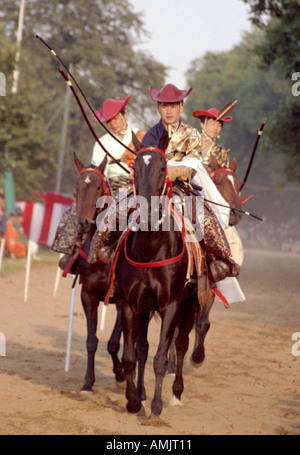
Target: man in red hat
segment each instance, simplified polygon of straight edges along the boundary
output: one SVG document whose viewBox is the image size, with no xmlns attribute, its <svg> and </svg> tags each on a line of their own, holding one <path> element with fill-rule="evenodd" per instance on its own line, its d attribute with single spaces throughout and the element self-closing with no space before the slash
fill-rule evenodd
<svg viewBox="0 0 300 455">
<path fill-rule="evenodd" d="M 150 87 L 150 98 L 157 103 L 157 109 L 161 119 L 158 123 L 147 132 L 143 140 L 143 146 L 149 146 L 153 145 L 158 146 L 162 136 L 167 131 L 169 140 L 166 152 L 167 158 L 173 161 L 180 161 L 186 155 L 194 156 L 200 159 L 201 146 L 202 147 L 200 134 L 196 129 L 182 123 L 180 117 L 183 111 L 183 101 L 193 89 L 184 90 L 180 90 L 172 84 L 168 84 L 161 89 L 158 89 Z"/>
<path fill-rule="evenodd" d="M 219 138 L 224 122 L 232 122 L 232 116 L 226 116 L 222 118 L 217 121 L 215 120 L 218 118 L 219 112 L 216 108 L 212 108 L 208 110 L 197 109 L 193 113 L 193 117 L 200 119 L 200 124 L 202 132 L 201 137 L 203 146 L 202 149 L 202 162 L 206 169 L 209 171 L 210 164 L 212 155 L 217 161 L 221 167 L 229 167 L 229 163 L 228 150 L 216 143 L 216 139 Z"/>
<path fill-rule="evenodd" d="M 202 162 L 209 175 L 211 174 L 211 157 L 215 158 L 221 167 L 229 168 L 230 162 L 228 155 L 228 150 L 216 143 L 216 139 L 219 138 L 224 123 L 231 122 L 233 117 L 229 116 L 225 116 L 216 121 L 219 115 L 219 111 L 215 108 L 211 108 L 208 110 L 198 109 L 193 112 L 194 117 L 199 119 L 202 131 L 201 135 L 203 147 L 202 150 Z M 241 267 L 244 256 L 244 252 L 242 242 L 235 227 L 231 226 L 224 231 L 226 235 L 235 259 Z"/>
<path fill-rule="evenodd" d="M 99 139 L 100 141 L 113 157 L 120 161 L 126 167 L 132 163 L 135 157 L 125 146 L 136 152 L 136 144 L 141 143 L 146 131 L 134 127 L 130 127 L 127 122 L 127 115 L 125 108 L 129 100 L 130 96 L 126 96 L 118 99 L 109 99 L 105 100 L 101 108 L 95 112 L 96 116 L 93 115 L 93 119 L 98 123 L 97 118 L 108 127 L 112 134 L 107 133 Z M 129 174 L 109 157 L 105 173 L 109 180 L 110 185 L 113 190 L 126 183 L 129 184 Z M 94 146 L 92 158 L 92 164 L 97 166 L 102 162 L 106 155 L 97 141 Z M 118 137 L 120 143 L 113 138 Z M 120 141 L 125 145 L 123 146 Z"/>
<path fill-rule="evenodd" d="M 192 168 L 194 172 L 194 181 L 203 188 L 204 197 L 226 206 L 228 205 L 216 188 L 202 165 L 202 140 L 200 134 L 196 129 L 182 123 L 180 117 L 183 111 L 183 101 L 193 89 L 185 90 L 180 90 L 172 84 L 168 84 L 161 89 L 150 88 L 150 98 L 157 103 L 157 110 L 162 120 L 148 131 L 143 140 L 143 146 L 151 146 L 160 147 L 162 136 L 168 136 L 166 143 L 165 152 L 168 163 L 168 171 L 171 180 L 178 178 L 186 179 L 186 168 Z M 213 207 L 205 202 L 204 213 L 204 234 L 202 242 L 210 260 L 210 270 L 214 281 L 220 281 L 229 276 L 233 277 L 239 275 L 239 267 L 233 259 L 223 228 L 228 228 L 229 212 L 228 208 L 223 209 L 217 205 Z"/>
<path fill-rule="evenodd" d="M 128 103 L 130 96 L 126 96 L 118 99 L 109 99 L 105 100 L 101 108 L 93 114 L 93 120 L 99 123 L 98 119 L 108 127 L 112 134 L 107 133 L 99 139 L 106 150 L 126 167 L 134 160 L 135 155 L 124 146 L 126 146 L 135 152 L 136 147 L 140 146 L 146 131 L 131 127 L 127 123 L 127 115 L 125 108 Z M 59 267 L 64 270 L 70 261 L 73 255 L 77 253 L 81 240 L 78 236 L 77 227 L 77 218 L 75 204 L 74 202 L 63 215 L 53 243 L 52 248 L 55 252 L 65 253 L 59 262 Z M 108 163 L 106 167 L 105 172 L 112 193 L 121 187 L 127 187 L 131 185 L 127 172 L 108 156 Z M 92 157 L 92 164 L 98 166 L 107 155 L 97 141 L 94 146 Z M 76 265 L 74 265 L 71 272 L 75 269 Z M 119 142 L 113 137 L 118 137 Z"/>
</svg>

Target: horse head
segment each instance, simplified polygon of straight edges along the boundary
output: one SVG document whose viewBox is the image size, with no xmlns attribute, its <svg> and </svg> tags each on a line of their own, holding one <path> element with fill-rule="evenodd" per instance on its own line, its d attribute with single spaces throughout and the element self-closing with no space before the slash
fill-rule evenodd
<svg viewBox="0 0 300 455">
<path fill-rule="evenodd" d="M 237 166 L 237 161 L 235 157 L 231 160 L 229 168 L 221 167 L 215 158 L 211 156 L 211 177 L 218 190 L 223 197 L 227 202 L 231 208 L 230 213 L 229 224 L 232 226 L 237 225 L 241 221 L 243 214 L 240 212 L 234 210 L 234 208 L 241 210 L 242 208 L 242 204 L 239 198 L 241 184 L 237 177 L 235 173 Z"/>
<path fill-rule="evenodd" d="M 80 232 L 88 232 L 90 228 L 90 224 L 94 222 L 97 214 L 97 201 L 103 194 L 108 192 L 104 175 L 103 174 L 107 162 L 107 158 L 106 156 L 99 166 L 89 165 L 91 166 L 86 167 L 74 152 L 73 156 L 75 165 L 80 174 L 75 184 L 76 209 L 79 225 Z"/>
<path fill-rule="evenodd" d="M 164 152 L 160 148 L 148 146 L 143 148 L 138 152 L 133 165 L 135 190 L 137 195 L 142 196 L 147 200 L 149 205 L 151 201 L 151 196 L 160 196 L 163 194 L 167 176 L 166 172 L 167 168 L 167 164 Z"/>
</svg>

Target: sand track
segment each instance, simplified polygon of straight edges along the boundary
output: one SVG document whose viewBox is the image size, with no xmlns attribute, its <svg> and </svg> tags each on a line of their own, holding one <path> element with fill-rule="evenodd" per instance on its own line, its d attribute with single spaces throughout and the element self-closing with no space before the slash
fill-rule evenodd
<svg viewBox="0 0 300 455">
<path fill-rule="evenodd" d="M 0 434 L 19 435 L 61 434 L 72 435 L 104 434 L 109 435 L 211 435 L 223 434 L 254 435 L 300 434 L 300 356 L 292 356 L 292 334 L 300 331 L 299 273 L 300 267 L 300 255 L 247 250 L 240 281 L 247 300 L 226 310 L 220 301 L 216 300 L 211 315 L 211 327 L 206 340 L 206 360 L 201 368 L 195 369 L 186 361 L 184 372 L 185 387 L 182 407 L 167 407 L 171 394 L 172 379 L 165 378 L 163 393 L 165 407 L 159 421 L 152 422 L 147 419 L 154 385 L 152 362 L 156 347 L 159 327 L 155 321 L 151 321 L 150 332 L 151 347 L 146 372 L 147 402 L 144 416 L 127 415 L 124 391 L 115 385 L 106 345 L 114 322 L 115 308 L 110 304 L 104 331 L 98 331 L 99 343 L 96 362 L 96 381 L 94 394 L 88 396 L 77 393 L 83 384 L 86 364 L 85 340 L 86 334 L 85 320 L 80 302 L 79 287 L 76 288 L 76 296 L 70 371 L 64 372 L 68 324 L 71 278 L 61 279 L 58 296 L 53 297 L 56 266 L 42 263 L 32 269 L 28 303 L 23 302 L 25 271 L 0 277 L 1 294 L 0 317 L 0 331 L 6 336 L 6 356 L 0 358 Z"/>
</svg>

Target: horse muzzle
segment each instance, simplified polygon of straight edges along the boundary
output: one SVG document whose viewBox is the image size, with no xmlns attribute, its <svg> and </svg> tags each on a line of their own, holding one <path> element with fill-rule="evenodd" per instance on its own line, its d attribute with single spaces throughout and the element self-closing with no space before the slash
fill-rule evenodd
<svg viewBox="0 0 300 455">
<path fill-rule="evenodd" d="M 78 224 L 79 232 L 82 233 L 88 233 L 90 229 L 91 223 L 91 221 L 90 221 L 85 218 L 79 218 L 78 220 Z"/>
</svg>

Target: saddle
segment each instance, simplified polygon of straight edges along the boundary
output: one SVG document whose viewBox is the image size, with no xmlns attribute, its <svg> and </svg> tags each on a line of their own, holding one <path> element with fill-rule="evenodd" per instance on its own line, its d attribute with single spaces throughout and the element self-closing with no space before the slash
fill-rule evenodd
<svg viewBox="0 0 300 455">
<path fill-rule="evenodd" d="M 186 218 L 183 219 L 186 232 L 184 242 L 185 240 L 185 245 L 188 255 L 188 265 L 186 275 L 186 286 L 188 283 L 197 284 L 197 288 L 198 302 L 207 289 L 208 280 L 205 274 L 206 260 L 205 252 L 195 235 L 193 227 L 190 221 Z M 109 288 L 104 302 L 105 306 L 108 303 L 109 299 L 113 297 L 114 284 L 115 278 L 115 272 L 120 252 L 123 247 L 127 236 L 131 233 L 129 228 L 123 232 L 119 239 L 115 249 L 110 270 L 109 278 Z M 182 218 L 176 211 L 171 210 L 172 215 L 174 216 L 175 222 L 179 224 L 179 227 L 182 223 Z"/>
</svg>

